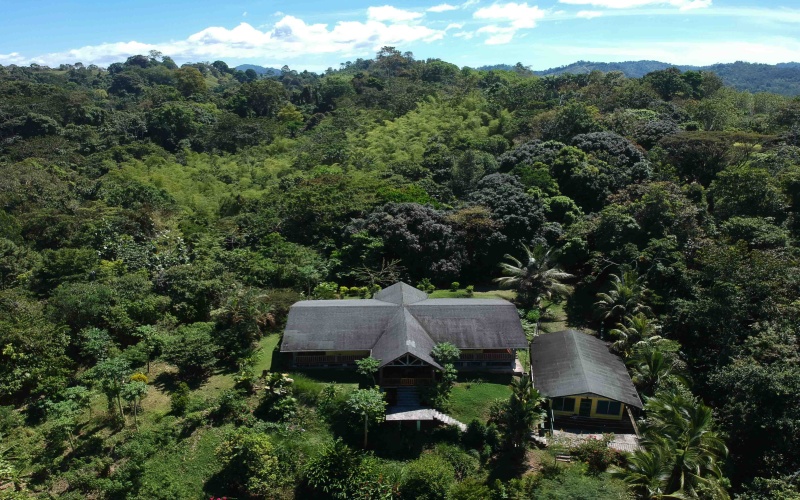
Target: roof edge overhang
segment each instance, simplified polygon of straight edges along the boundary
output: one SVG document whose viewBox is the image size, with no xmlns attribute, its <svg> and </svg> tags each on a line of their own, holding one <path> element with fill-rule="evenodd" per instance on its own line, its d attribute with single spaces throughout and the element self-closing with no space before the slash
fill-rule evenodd
<svg viewBox="0 0 800 500">
<path fill-rule="evenodd" d="M 619 402 L 627 405 L 641 409 L 644 407 L 640 401 L 635 404 L 629 401 L 622 401 L 612 397 L 606 396 L 600 394 L 588 392 L 584 393 L 558 394 L 546 394 L 542 392 L 542 395 L 547 398 L 582 397 L 586 397 L 601 398 Z"/>
<path fill-rule="evenodd" d="M 386 367 L 386 366 L 400 358 L 407 355 L 419 360 L 424 363 L 433 367 L 439 370 L 443 370 L 443 367 L 436 362 L 436 361 L 431 358 L 431 360 L 427 360 L 423 359 L 416 355 L 410 352 L 406 352 L 395 358 L 385 362 L 381 361 L 380 368 Z"/>
</svg>

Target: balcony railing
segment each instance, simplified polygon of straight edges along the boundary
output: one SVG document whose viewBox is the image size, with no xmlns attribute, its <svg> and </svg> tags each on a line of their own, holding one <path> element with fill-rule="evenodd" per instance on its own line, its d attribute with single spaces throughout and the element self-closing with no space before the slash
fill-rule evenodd
<svg viewBox="0 0 800 500">
<path fill-rule="evenodd" d="M 510 362 L 515 359 L 515 354 L 503 353 L 462 353 L 458 361 L 505 361 Z"/>
<path fill-rule="evenodd" d="M 313 355 L 297 356 L 294 363 L 298 366 L 331 365 L 354 364 L 355 361 L 364 357 L 359 355 Z"/>
<path fill-rule="evenodd" d="M 382 386 L 416 386 L 429 385 L 433 384 L 434 380 L 433 378 L 415 377 L 417 378 L 382 378 Z"/>
</svg>

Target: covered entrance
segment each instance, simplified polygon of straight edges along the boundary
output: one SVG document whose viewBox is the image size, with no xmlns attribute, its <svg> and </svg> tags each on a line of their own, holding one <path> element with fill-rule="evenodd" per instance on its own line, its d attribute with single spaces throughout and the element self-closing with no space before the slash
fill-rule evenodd
<svg viewBox="0 0 800 500">
<path fill-rule="evenodd" d="M 431 385 L 435 382 L 437 369 L 431 365 L 411 354 L 404 354 L 404 355 L 383 366 L 380 370 L 379 375 L 379 382 L 382 387 L 392 387 L 415 386 Z"/>
</svg>

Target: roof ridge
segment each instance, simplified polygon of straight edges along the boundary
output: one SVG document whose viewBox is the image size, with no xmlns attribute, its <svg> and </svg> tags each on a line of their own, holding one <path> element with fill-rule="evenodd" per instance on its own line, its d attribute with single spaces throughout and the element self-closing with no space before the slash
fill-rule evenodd
<svg viewBox="0 0 800 500">
<path fill-rule="evenodd" d="M 426 336 L 434 345 L 436 344 L 433 340 L 433 338 L 430 333 L 413 313 L 410 308 L 404 305 L 402 308 L 404 312 L 408 314 L 419 327 Z"/>
<path fill-rule="evenodd" d="M 580 373 L 583 379 L 584 385 L 590 393 L 592 388 L 585 368 L 587 360 L 584 358 L 582 350 L 576 337 L 576 335 L 580 335 L 581 333 L 573 329 L 569 329 L 570 334 L 569 337 L 573 344 L 575 350 L 580 361 Z"/>
<path fill-rule="evenodd" d="M 373 295 L 373 299 L 380 301 L 402 306 L 419 302 L 424 301 L 428 299 L 428 294 L 423 291 L 411 286 L 406 283 L 400 281 L 380 291 Z"/>
</svg>

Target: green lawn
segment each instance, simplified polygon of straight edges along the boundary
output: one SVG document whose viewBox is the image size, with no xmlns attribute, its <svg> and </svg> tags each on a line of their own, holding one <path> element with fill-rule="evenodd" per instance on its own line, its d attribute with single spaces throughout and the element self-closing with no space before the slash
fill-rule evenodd
<svg viewBox="0 0 800 500">
<path fill-rule="evenodd" d="M 264 370 L 268 371 L 272 369 L 273 354 L 275 349 L 278 344 L 280 337 L 276 332 L 275 334 L 270 334 L 260 340 L 259 344 L 260 348 L 259 357 L 254 366 L 252 371 L 259 377 Z"/>
<path fill-rule="evenodd" d="M 216 450 L 223 440 L 225 433 L 230 426 L 218 427 L 204 427 L 184 440 L 170 444 L 164 449 L 154 455 L 143 464 L 142 485 L 140 492 L 141 498 L 208 498 L 208 492 L 204 491 L 209 485 L 205 483 L 222 469 L 216 454 Z M 217 494 L 225 494 L 224 490 Z"/>
<path fill-rule="evenodd" d="M 503 299 L 513 301 L 515 297 L 515 292 L 512 290 L 496 289 L 498 290 L 479 291 L 475 291 L 472 298 L 497 299 Z M 469 298 L 465 289 L 460 289 L 456 291 L 451 291 L 447 289 L 438 289 L 429 295 L 430 298 Z M 359 300 L 359 296 L 346 296 L 340 298 L 344 300 Z"/>
<path fill-rule="evenodd" d="M 513 393 L 510 387 L 511 375 L 506 375 L 479 373 L 472 374 L 467 373 L 459 376 L 459 380 L 453 388 L 450 398 L 450 407 L 448 414 L 464 423 L 468 423 L 474 419 L 484 422 L 488 419 L 490 406 L 495 399 L 506 399 Z"/>
<path fill-rule="evenodd" d="M 546 313 L 541 323 L 541 329 L 543 333 L 557 332 L 568 328 L 566 316 L 563 303 L 558 303 L 556 304 L 551 304 L 548 308 Z"/>
<path fill-rule="evenodd" d="M 515 297 L 515 292 L 512 290 L 501 290 L 491 290 L 483 292 L 475 291 L 472 298 L 497 299 L 513 300 Z M 462 289 L 454 292 L 449 290 L 436 290 L 428 296 L 431 298 L 468 298 L 465 290 Z"/>
</svg>

